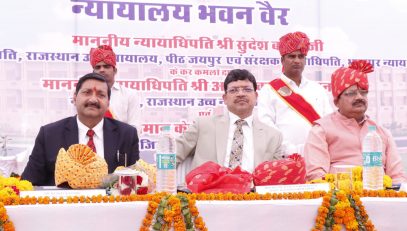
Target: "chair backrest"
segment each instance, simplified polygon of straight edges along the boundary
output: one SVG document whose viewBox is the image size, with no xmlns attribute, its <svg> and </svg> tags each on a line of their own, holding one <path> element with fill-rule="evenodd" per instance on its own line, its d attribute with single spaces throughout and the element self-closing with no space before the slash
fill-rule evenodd
<svg viewBox="0 0 407 231">
<path fill-rule="evenodd" d="M 186 186 L 185 177 L 189 172 L 191 170 L 192 160 L 193 157 L 192 156 L 188 156 L 184 161 L 177 166 L 177 185 L 180 186 Z"/>
</svg>

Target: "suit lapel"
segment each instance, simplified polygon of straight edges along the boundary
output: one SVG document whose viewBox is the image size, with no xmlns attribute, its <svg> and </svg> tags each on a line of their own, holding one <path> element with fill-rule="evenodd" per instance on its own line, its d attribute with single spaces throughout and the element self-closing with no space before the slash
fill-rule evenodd
<svg viewBox="0 0 407 231">
<path fill-rule="evenodd" d="M 116 155 L 118 151 L 119 142 L 119 138 L 118 129 L 116 125 L 112 123 L 109 119 L 104 119 L 103 131 L 104 151 L 104 157 L 107 162 L 109 166 L 113 166 L 117 161 L 117 159 Z"/>
<path fill-rule="evenodd" d="M 219 164 L 222 166 L 225 160 L 228 134 L 229 126 L 229 120 L 228 116 L 224 115 L 221 116 L 215 118 L 215 131 L 216 129 L 215 137 L 216 145 L 217 159 Z"/>
<path fill-rule="evenodd" d="M 263 157 L 260 155 L 264 154 L 265 150 L 264 150 L 267 145 L 266 142 L 267 142 L 265 138 L 264 129 L 259 122 L 259 121 L 255 115 L 253 118 L 253 136 L 254 156 L 254 163 L 255 167 L 259 165 L 261 160 L 263 160 Z"/>
<path fill-rule="evenodd" d="M 69 148 L 70 145 L 79 143 L 78 131 L 78 127 L 77 123 L 76 116 L 73 116 L 68 119 L 65 125 L 64 135 L 65 139 L 65 148 Z"/>
</svg>

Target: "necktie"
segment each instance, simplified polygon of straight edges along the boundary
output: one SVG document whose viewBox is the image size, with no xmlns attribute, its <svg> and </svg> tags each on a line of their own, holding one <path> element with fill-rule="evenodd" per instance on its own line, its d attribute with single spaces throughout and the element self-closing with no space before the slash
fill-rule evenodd
<svg viewBox="0 0 407 231">
<path fill-rule="evenodd" d="M 93 139 L 93 137 L 95 133 L 93 130 L 88 130 L 86 134 L 89 138 L 87 145 L 88 146 L 96 153 L 96 149 Z"/>
<path fill-rule="evenodd" d="M 234 132 L 234 138 L 233 136 L 231 151 L 229 164 L 229 168 L 234 168 L 241 165 L 242 161 L 243 145 L 243 134 L 242 125 L 246 123 L 246 121 L 241 119 L 240 119 L 235 122 L 236 126 L 236 128 Z"/>
</svg>

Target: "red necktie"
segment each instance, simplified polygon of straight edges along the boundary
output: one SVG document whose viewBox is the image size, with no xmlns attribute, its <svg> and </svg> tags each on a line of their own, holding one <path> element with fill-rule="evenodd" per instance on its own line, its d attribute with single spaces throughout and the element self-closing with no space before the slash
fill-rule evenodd
<svg viewBox="0 0 407 231">
<path fill-rule="evenodd" d="M 96 149 L 93 139 L 93 137 L 95 133 L 93 130 L 88 130 L 86 134 L 89 138 L 87 145 L 88 146 L 96 153 Z"/>
</svg>

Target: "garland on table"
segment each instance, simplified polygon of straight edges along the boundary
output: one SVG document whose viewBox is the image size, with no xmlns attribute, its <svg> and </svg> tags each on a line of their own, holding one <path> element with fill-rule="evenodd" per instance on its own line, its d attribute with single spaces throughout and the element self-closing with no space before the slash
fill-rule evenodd
<svg viewBox="0 0 407 231">
<path fill-rule="evenodd" d="M 146 216 L 143 220 L 143 224 L 139 231 L 147 231 L 152 225 L 153 230 L 169 230 L 173 226 L 175 231 L 182 231 L 186 230 L 188 231 L 197 230 L 206 231 L 207 229 L 203 220 L 200 216 L 197 208 L 194 199 L 189 199 L 186 195 L 180 194 L 175 195 L 166 195 L 160 198 L 154 198 L 154 200 L 150 201 L 148 207 Z M 151 223 L 154 218 L 154 224 Z"/>
<path fill-rule="evenodd" d="M 376 230 L 372 222 L 369 218 L 365 209 L 360 199 L 360 197 L 357 193 L 353 192 L 349 194 L 342 190 L 334 190 L 329 193 L 323 197 L 322 205 L 318 209 L 318 214 L 316 219 L 316 223 L 313 231 L 326 230 L 338 231 L 342 230 L 342 226 L 345 226 L 346 230 L 352 230 L 371 231 Z"/>
<path fill-rule="evenodd" d="M 15 229 L 14 224 L 10 221 L 8 216 L 7 213 L 6 208 L 5 208 L 3 203 L 0 202 L 0 230 L 5 231 L 14 231 Z"/>
<path fill-rule="evenodd" d="M 7 221 L 0 224 L 0 230 L 15 230 L 11 222 L 8 218 L 4 205 L 22 205 L 55 204 L 90 203 L 112 203 L 121 202 L 148 201 L 147 213 L 142 221 L 142 226 L 139 230 L 148 230 L 153 225 L 159 230 L 165 230 L 164 227 L 169 228 L 172 224 L 175 230 L 195 230 L 191 226 L 192 222 L 197 230 L 207 230 L 202 218 L 195 204 L 195 200 L 209 201 L 207 200 L 228 201 L 257 200 L 279 200 L 283 199 L 294 200 L 324 198 L 321 206 L 319 207 L 317 221 L 314 230 L 323 230 L 327 221 L 332 219 L 327 217 L 336 217 L 337 226 L 332 225 L 331 231 L 334 228 L 338 229 L 339 225 L 344 223 L 339 223 L 344 221 L 352 227 L 356 224 L 348 221 L 355 218 L 357 222 L 362 221 L 361 226 L 358 222 L 358 227 L 366 226 L 366 230 L 375 230 L 373 224 L 370 225 L 366 212 L 360 200 L 360 196 L 377 197 L 407 197 L 407 192 L 397 192 L 393 190 L 364 190 L 361 194 L 353 193 L 346 197 L 350 205 L 354 212 L 354 217 L 346 218 L 341 217 L 342 212 L 329 212 L 332 206 L 337 206 L 338 211 L 343 211 L 347 204 L 346 200 L 339 204 L 331 205 L 332 194 L 336 196 L 333 201 L 344 200 L 344 198 L 340 192 L 338 200 L 337 192 L 333 191 L 328 193 L 321 191 L 294 193 L 268 193 L 264 194 L 252 193 L 243 194 L 223 193 L 210 193 L 188 194 L 180 193 L 176 195 L 170 195 L 161 193 L 142 195 L 137 195 L 133 194 L 128 196 L 113 195 L 107 196 L 98 195 L 92 196 L 47 197 L 49 196 L 39 197 L 20 197 L 16 195 L 0 195 L 0 209 L 2 221 Z M 157 210 L 163 211 L 157 214 Z M 13 229 L 9 229 L 8 227 L 13 227 Z M 331 230 L 327 227 L 325 230 Z M 160 224 L 162 228 L 158 228 Z M 367 228 L 372 227 L 372 229 Z"/>
</svg>

